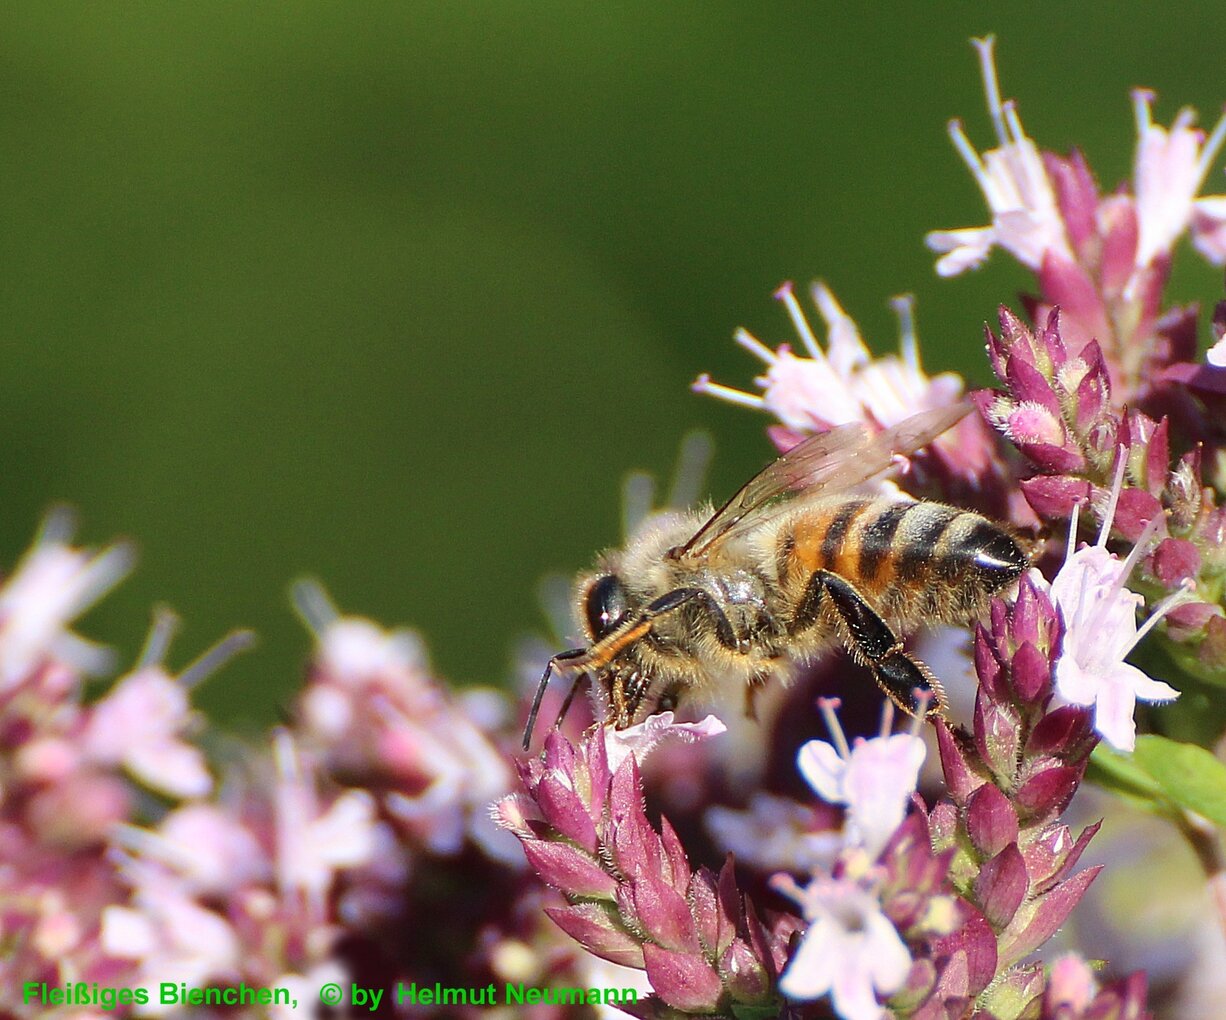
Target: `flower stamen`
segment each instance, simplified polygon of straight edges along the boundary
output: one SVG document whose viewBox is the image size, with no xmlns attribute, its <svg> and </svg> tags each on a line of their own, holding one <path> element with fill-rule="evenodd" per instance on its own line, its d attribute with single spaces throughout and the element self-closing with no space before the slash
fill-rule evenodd
<svg viewBox="0 0 1226 1020">
<path fill-rule="evenodd" d="M 691 390 L 696 393 L 711 396 L 729 403 L 756 409 L 764 409 L 765 403 L 762 395 L 754 394 L 713 382 L 708 373 L 702 373 L 691 386 Z"/>
<path fill-rule="evenodd" d="M 1002 146 L 1008 144 L 1010 140 L 1006 132 L 1002 103 L 994 57 L 995 35 L 989 35 L 982 38 L 973 38 L 972 43 L 978 52 L 981 72 L 989 114 L 992 120 L 997 137 Z"/>
<path fill-rule="evenodd" d="M 790 281 L 785 281 L 776 291 L 774 296 L 785 304 L 789 315 L 798 334 L 802 339 L 811 357 L 816 361 L 824 361 L 825 357 L 794 292 L 794 284 Z"/>
<path fill-rule="evenodd" d="M 851 751 L 837 714 L 837 710 L 841 705 L 841 699 L 834 697 L 823 697 L 818 699 L 817 703 L 826 723 L 833 743 L 841 758 L 847 759 L 851 756 Z"/>
<path fill-rule="evenodd" d="M 743 327 L 739 327 L 734 333 L 734 341 L 769 366 L 773 364 L 778 360 L 778 355 Z"/>
</svg>

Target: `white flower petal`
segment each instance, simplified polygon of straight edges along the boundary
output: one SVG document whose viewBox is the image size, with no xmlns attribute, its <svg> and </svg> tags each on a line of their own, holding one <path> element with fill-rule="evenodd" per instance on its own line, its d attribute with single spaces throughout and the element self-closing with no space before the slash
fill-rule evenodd
<svg viewBox="0 0 1226 1020">
<path fill-rule="evenodd" d="M 881 1020 L 883 1012 L 873 988 L 871 955 L 873 947 L 856 945 L 856 951 L 842 953 L 841 964 L 836 973 L 832 993 L 832 1003 L 837 1014 L 844 1020 Z"/>
<path fill-rule="evenodd" d="M 1226 336 L 1224 336 L 1206 353 L 1206 360 L 1212 366 L 1220 368 L 1226 368 Z"/>
<path fill-rule="evenodd" d="M 1128 663 L 1120 663 L 1115 668 L 1113 675 L 1119 683 L 1125 684 L 1130 688 L 1137 699 L 1149 702 L 1161 702 L 1173 700 L 1179 697 L 1180 692 L 1164 682 L 1151 678 L 1140 669 Z"/>
<path fill-rule="evenodd" d="M 675 714 L 669 710 L 649 717 L 641 723 L 619 730 L 609 727 L 605 727 L 606 751 L 610 770 L 615 772 L 632 753 L 640 765 L 651 749 L 663 739 L 676 738 L 686 742 L 694 742 L 724 733 L 727 729 L 726 725 L 714 715 L 709 715 L 697 723 L 674 723 Z"/>
<path fill-rule="evenodd" d="M 858 839 L 872 858 L 876 858 L 905 816 L 910 797 L 915 791 L 919 775 L 926 753 L 924 741 L 906 732 L 889 736 L 863 741 L 853 748 L 844 779 L 843 786 L 849 809 L 849 821 Z"/>
<path fill-rule="evenodd" d="M 1107 683 L 1100 687 L 1095 703 L 1095 728 L 1116 749 L 1124 751 L 1134 751 L 1136 731 L 1134 716 L 1136 698 L 1131 688 L 1126 684 Z"/>
<path fill-rule="evenodd" d="M 931 231 L 925 237 L 925 242 L 930 249 L 942 255 L 935 266 L 939 276 L 951 277 L 979 267 L 987 258 L 992 248 L 997 242 L 997 233 L 994 227 L 986 227 Z"/>
<path fill-rule="evenodd" d="M 203 754 L 194 746 L 175 740 L 166 740 L 156 743 L 137 744 L 129 748 L 125 756 L 125 763 L 132 773 L 148 787 L 178 798 L 194 798 L 206 796 L 212 788 L 212 778 L 206 766 Z"/>
<path fill-rule="evenodd" d="M 1211 264 L 1218 265 L 1226 264 L 1226 194 L 1202 197 L 1193 203 L 1192 220 L 1192 240 L 1195 247 Z"/>
<path fill-rule="evenodd" d="M 1082 668 L 1071 655 L 1062 655 L 1056 664 L 1055 675 L 1055 685 L 1059 695 L 1072 704 L 1084 706 L 1093 705 L 1100 689 L 1100 681 L 1097 675 Z"/>
<path fill-rule="evenodd" d="M 805 933 L 800 944 L 780 980 L 779 985 L 781 991 L 790 998 L 804 1000 L 816 999 L 828 993 L 833 986 L 836 972 L 842 961 L 841 956 L 835 949 L 834 942 L 840 937 L 840 931 L 833 920 L 824 918 L 814 922 Z"/>
<path fill-rule="evenodd" d="M 865 925 L 869 945 L 867 955 L 874 988 L 883 995 L 888 996 L 902 988 L 910 971 L 912 960 L 908 950 L 897 930 L 881 912 L 874 912 L 867 917 Z"/>
<path fill-rule="evenodd" d="M 809 784 L 822 799 L 831 804 L 846 804 L 846 795 L 844 791 L 844 780 L 849 763 L 841 758 L 835 748 L 825 741 L 811 740 L 804 744 L 798 753 L 797 762 L 799 770 Z"/>
</svg>

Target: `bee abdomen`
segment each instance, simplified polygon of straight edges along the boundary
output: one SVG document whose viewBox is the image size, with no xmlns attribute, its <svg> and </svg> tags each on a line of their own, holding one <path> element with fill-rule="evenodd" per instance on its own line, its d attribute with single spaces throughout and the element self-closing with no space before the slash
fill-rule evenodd
<svg viewBox="0 0 1226 1020">
<path fill-rule="evenodd" d="M 779 575 L 800 571 L 805 582 L 814 570 L 825 569 L 844 578 L 887 615 L 905 619 L 954 619 L 975 612 L 990 596 L 1018 578 L 1029 561 L 1009 532 L 976 513 L 934 502 L 846 499 L 813 508 L 780 545 L 779 556 L 790 568 Z"/>
<path fill-rule="evenodd" d="M 942 540 L 960 517 L 978 518 L 974 515 L 937 503 L 917 502 L 909 506 L 897 530 L 894 545 L 894 573 L 896 581 L 913 584 L 924 581 L 941 569 L 937 561 Z"/>
<path fill-rule="evenodd" d="M 876 581 L 882 568 L 893 554 L 896 535 L 904 520 L 918 504 L 898 502 L 887 506 L 862 528 L 859 538 L 858 563 L 858 575 L 867 582 Z"/>
<path fill-rule="evenodd" d="M 899 584 L 896 596 L 904 613 L 936 619 L 955 619 L 974 612 L 986 604 L 989 597 L 1015 581 L 1028 566 L 1029 560 L 1016 541 L 1007 531 L 976 513 L 936 504 L 921 503 L 908 515 L 896 538 L 896 545 L 900 550 L 896 574 Z"/>
</svg>

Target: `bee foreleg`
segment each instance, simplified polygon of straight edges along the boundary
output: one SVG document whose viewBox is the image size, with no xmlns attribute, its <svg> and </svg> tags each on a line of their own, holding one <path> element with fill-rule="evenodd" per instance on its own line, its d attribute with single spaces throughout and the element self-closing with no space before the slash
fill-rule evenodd
<svg viewBox="0 0 1226 1020">
<path fill-rule="evenodd" d="M 743 642 L 739 640 L 725 613 L 709 592 L 701 588 L 693 587 L 675 589 L 650 603 L 643 612 L 644 619 L 652 619 L 691 602 L 699 604 L 708 615 L 714 627 L 716 636 L 722 645 L 733 650 L 742 650 Z"/>
<path fill-rule="evenodd" d="M 547 663 L 534 695 L 523 735 L 522 744 L 523 750 L 528 751 L 532 734 L 542 701 L 550 679 L 555 670 L 573 669 L 588 655 L 588 649 L 576 648 L 554 655 Z M 568 709 L 574 689 L 565 702 Z"/>
<path fill-rule="evenodd" d="M 583 681 L 589 674 L 585 671 L 577 673 L 563 701 L 554 724 L 554 729 L 560 729 L 574 699 Z"/>
<path fill-rule="evenodd" d="M 914 691 L 932 692 L 932 699 L 925 714 L 942 713 L 945 706 L 944 691 L 927 666 L 907 653 L 896 634 L 853 585 L 839 575 L 818 569 L 814 574 L 802 605 L 802 609 L 812 600 L 819 608 L 821 597 L 827 595 L 844 632 L 854 656 L 871 670 L 879 686 L 903 710 L 913 715 L 918 711 Z"/>
</svg>

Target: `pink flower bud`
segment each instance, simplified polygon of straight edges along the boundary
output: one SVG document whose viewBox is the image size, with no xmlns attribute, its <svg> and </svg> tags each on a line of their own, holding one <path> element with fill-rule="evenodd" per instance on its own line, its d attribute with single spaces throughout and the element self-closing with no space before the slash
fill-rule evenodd
<svg viewBox="0 0 1226 1020">
<path fill-rule="evenodd" d="M 997 854 L 986 861 L 981 867 L 974 886 L 975 898 L 989 923 L 998 931 L 1005 928 L 1012 919 L 1026 896 L 1029 888 L 1029 882 L 1024 861 L 1016 843 L 1011 842 Z"/>
<path fill-rule="evenodd" d="M 1195 578 L 1200 571 L 1201 559 L 1199 550 L 1193 543 L 1183 539 L 1168 538 L 1160 542 L 1153 554 L 1153 571 L 1168 588 L 1174 588 L 1186 578 Z"/>
<path fill-rule="evenodd" d="M 702 954 L 676 952 L 645 942 L 643 952 L 648 977 L 654 990 L 664 1002 L 676 1009 L 689 1013 L 713 1012 L 723 994 L 723 984 L 718 974 Z"/>
<path fill-rule="evenodd" d="M 606 899 L 613 899 L 617 890 L 617 881 L 604 872 L 594 860 L 579 850 L 566 844 L 535 839 L 523 839 L 522 843 L 525 855 L 533 868 L 547 884 L 573 896 Z"/>
<path fill-rule="evenodd" d="M 981 786 L 972 794 L 967 803 L 966 820 L 968 833 L 977 848 L 984 856 L 991 857 L 1016 840 L 1018 835 L 1018 821 L 1016 813 L 1005 794 L 994 785 L 986 784 Z"/>
</svg>

